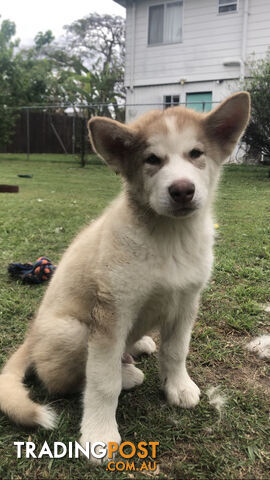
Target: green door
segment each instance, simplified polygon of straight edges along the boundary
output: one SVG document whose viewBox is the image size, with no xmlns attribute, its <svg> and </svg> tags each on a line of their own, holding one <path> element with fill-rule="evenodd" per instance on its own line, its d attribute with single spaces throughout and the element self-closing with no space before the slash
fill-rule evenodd
<svg viewBox="0 0 270 480">
<path fill-rule="evenodd" d="M 212 92 L 204 92 L 200 93 L 187 93 L 186 96 L 186 106 L 199 112 L 209 112 L 212 108 Z"/>
</svg>

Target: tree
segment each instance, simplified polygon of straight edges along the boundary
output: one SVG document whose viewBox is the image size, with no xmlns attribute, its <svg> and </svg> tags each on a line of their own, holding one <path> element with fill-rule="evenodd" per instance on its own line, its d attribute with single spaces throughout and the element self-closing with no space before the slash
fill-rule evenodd
<svg viewBox="0 0 270 480">
<path fill-rule="evenodd" d="M 39 105 L 58 104 L 65 101 L 65 93 L 61 83 L 60 77 L 55 70 L 55 61 L 47 55 L 47 49 L 50 48 L 55 38 L 50 29 L 44 33 L 40 31 L 35 37 L 33 47 L 20 50 L 17 55 L 16 59 L 20 65 L 22 76 L 22 81 L 18 92 L 19 97 L 16 101 L 17 104 L 32 105 Z"/>
<path fill-rule="evenodd" d="M 10 139 L 15 122 L 16 119 L 14 113 L 10 108 L 12 104 L 12 95 L 18 74 L 16 65 L 13 61 L 15 47 L 18 45 L 18 41 L 14 42 L 10 41 L 15 34 L 16 30 L 15 23 L 5 19 L 0 26 L 0 73 L 1 71 L 0 80 L 0 145 L 7 143 Z"/>
<path fill-rule="evenodd" d="M 124 56 L 125 34 L 125 20 L 120 16 L 91 14 L 87 17 L 76 21 L 64 27 L 66 31 L 66 36 L 63 43 L 47 50 L 47 56 L 55 60 L 55 67 L 67 88 L 67 96 L 71 95 L 73 104 L 75 99 L 79 103 L 91 105 L 91 114 L 119 117 L 124 114 L 121 106 L 125 97 L 124 88 Z"/>
<path fill-rule="evenodd" d="M 37 51 L 41 50 L 44 46 L 51 44 L 55 39 L 51 30 L 47 30 L 45 33 L 41 32 L 39 32 L 36 36 L 34 40 L 35 44 L 35 47 Z"/>
<path fill-rule="evenodd" d="M 0 146 L 3 148 L 11 139 L 19 109 L 23 106 L 40 105 L 51 103 L 60 103 L 65 99 L 66 93 L 53 69 L 54 63 L 51 59 L 46 57 L 45 51 L 52 42 L 54 38 L 50 30 L 44 33 L 39 32 L 35 38 L 35 42 L 33 47 L 26 49 L 19 49 L 19 40 L 12 40 L 16 32 L 16 28 L 15 23 L 8 20 L 3 20 L 0 26 L 0 70 L 1 74 L 0 79 Z"/>
<path fill-rule="evenodd" d="M 122 17 L 92 14 L 87 17 L 79 20 L 65 27 L 66 37 L 62 43 L 56 43 L 53 34 L 50 30 L 38 33 L 35 38 L 33 47 L 25 49 L 19 49 L 19 40 L 12 40 L 16 32 L 15 23 L 5 19 L 0 26 L 0 143 L 7 143 L 11 137 L 15 121 L 15 110 L 22 106 L 76 104 L 90 105 L 89 110 L 84 109 L 85 115 L 104 115 L 122 119 L 124 114 L 123 102 L 125 97 L 123 80 L 124 74 L 124 65 L 125 21 Z"/>
<path fill-rule="evenodd" d="M 251 120 L 243 138 L 243 139 L 250 147 L 250 153 L 256 157 L 262 153 L 270 157 L 270 51 L 268 51 L 266 58 L 250 64 L 250 78 L 246 80 L 244 87 L 251 95 L 251 106 L 252 104 Z"/>
</svg>

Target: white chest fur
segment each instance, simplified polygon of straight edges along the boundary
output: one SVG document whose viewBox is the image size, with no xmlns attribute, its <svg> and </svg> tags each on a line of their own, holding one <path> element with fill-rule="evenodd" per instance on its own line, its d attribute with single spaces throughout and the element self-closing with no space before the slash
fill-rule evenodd
<svg viewBox="0 0 270 480">
<path fill-rule="evenodd" d="M 125 250 L 126 256 L 126 261 L 116 266 L 111 273 L 112 282 L 118 305 L 123 306 L 123 300 L 129 312 L 133 311 L 135 316 L 142 310 L 152 297 L 154 292 L 158 292 L 163 297 L 174 296 L 189 290 L 198 291 L 204 286 L 210 275 L 213 259 L 212 247 L 213 241 L 213 231 L 211 219 L 207 218 L 203 223 L 192 219 L 181 224 L 167 224 L 165 228 L 158 228 L 146 234 L 143 230 L 126 229 L 125 234 L 122 238 L 122 246 Z M 153 301 L 157 301 L 156 294 Z"/>
</svg>

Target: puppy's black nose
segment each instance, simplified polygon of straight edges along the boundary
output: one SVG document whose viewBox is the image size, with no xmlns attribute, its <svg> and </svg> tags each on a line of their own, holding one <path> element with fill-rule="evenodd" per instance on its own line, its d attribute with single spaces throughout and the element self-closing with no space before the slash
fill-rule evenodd
<svg viewBox="0 0 270 480">
<path fill-rule="evenodd" d="M 187 179 L 183 179 L 173 183 L 168 189 L 171 197 L 175 202 L 180 203 L 187 203 L 191 201 L 194 195 L 195 191 L 195 185 Z"/>
</svg>

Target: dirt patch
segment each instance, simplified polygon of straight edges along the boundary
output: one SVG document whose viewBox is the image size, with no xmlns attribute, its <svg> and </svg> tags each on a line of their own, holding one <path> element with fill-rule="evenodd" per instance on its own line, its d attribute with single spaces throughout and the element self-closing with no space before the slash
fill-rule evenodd
<svg viewBox="0 0 270 480">
<path fill-rule="evenodd" d="M 240 362 L 232 362 L 232 366 L 224 365 L 220 365 L 216 367 L 211 366 L 211 367 L 206 366 L 202 368 L 204 384 L 207 385 L 224 385 L 239 388 L 243 393 L 247 390 L 256 390 L 268 398 L 270 395 L 269 367 L 269 363 L 245 351 L 243 347 L 243 357 Z"/>
</svg>

